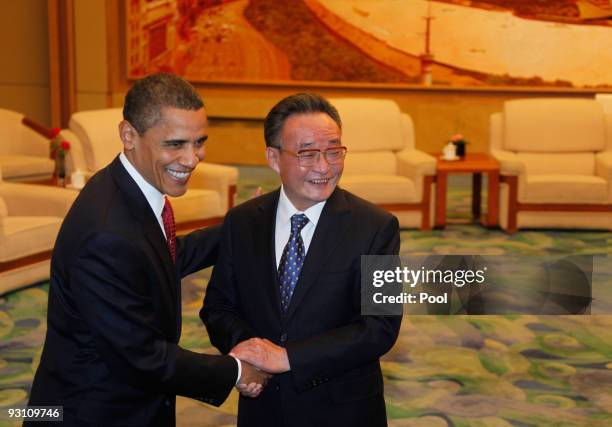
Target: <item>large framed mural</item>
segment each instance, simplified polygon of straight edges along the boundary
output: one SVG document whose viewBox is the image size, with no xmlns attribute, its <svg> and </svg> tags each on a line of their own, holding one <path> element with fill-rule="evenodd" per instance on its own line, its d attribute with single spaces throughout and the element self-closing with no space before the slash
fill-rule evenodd
<svg viewBox="0 0 612 427">
<path fill-rule="evenodd" d="M 303 84 L 408 84 L 459 87 L 522 86 L 570 88 L 612 89 L 612 4 L 612 0 L 478 0 L 126 0 L 126 43 L 128 78 L 136 78 L 158 70 L 175 72 L 194 82 L 209 82 Z"/>
</svg>

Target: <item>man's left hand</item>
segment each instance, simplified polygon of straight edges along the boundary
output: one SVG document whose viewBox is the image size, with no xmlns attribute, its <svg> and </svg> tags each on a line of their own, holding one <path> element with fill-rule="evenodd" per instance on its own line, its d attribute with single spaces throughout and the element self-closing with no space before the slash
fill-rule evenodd
<svg viewBox="0 0 612 427">
<path fill-rule="evenodd" d="M 245 360 L 258 368 L 267 372 L 276 374 L 290 371 L 290 366 L 286 350 L 285 348 L 278 346 L 266 339 L 257 338 L 253 338 L 237 344 L 230 353 L 241 360 Z"/>
</svg>

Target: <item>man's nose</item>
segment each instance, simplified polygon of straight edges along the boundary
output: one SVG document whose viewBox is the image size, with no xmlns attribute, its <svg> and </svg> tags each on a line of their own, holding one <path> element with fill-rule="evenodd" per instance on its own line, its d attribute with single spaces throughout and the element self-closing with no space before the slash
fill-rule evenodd
<svg viewBox="0 0 612 427">
<path fill-rule="evenodd" d="M 313 169 L 317 171 L 318 172 L 323 172 L 323 173 L 328 171 L 330 166 L 327 160 L 326 156 L 323 152 L 319 152 L 319 153 L 316 159 Z"/>
<path fill-rule="evenodd" d="M 195 168 L 199 162 L 203 160 L 205 156 L 205 150 L 204 146 L 198 146 L 194 144 L 185 144 L 181 160 L 183 165 L 191 168 Z"/>
</svg>

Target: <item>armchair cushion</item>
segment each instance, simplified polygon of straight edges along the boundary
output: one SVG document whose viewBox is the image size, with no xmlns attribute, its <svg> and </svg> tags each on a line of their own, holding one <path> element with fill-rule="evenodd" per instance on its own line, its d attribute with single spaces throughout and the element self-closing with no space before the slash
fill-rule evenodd
<svg viewBox="0 0 612 427">
<path fill-rule="evenodd" d="M 60 217 L 34 216 L 9 216 L 0 218 L 0 262 L 5 262 L 46 251 L 51 250 L 53 246 L 62 221 Z"/>
<path fill-rule="evenodd" d="M 524 191 L 521 191 L 519 195 L 519 201 L 526 203 L 558 203 L 575 204 L 579 203 L 592 204 L 604 204 L 608 202 L 608 183 L 600 177 L 583 175 L 565 175 L 527 175 Z"/>
<path fill-rule="evenodd" d="M 379 175 L 370 174 L 366 175 L 355 175 L 343 176 L 340 183 L 341 187 L 375 204 L 389 204 L 414 203 L 418 201 L 417 194 L 414 181 L 405 177 L 394 175 Z"/>
<path fill-rule="evenodd" d="M 542 174 L 571 175 L 595 175 L 595 154 L 591 152 L 563 153 L 536 153 L 522 152 L 516 154 L 516 158 L 524 164 L 527 175 Z"/>
<path fill-rule="evenodd" d="M 3 198 L 7 209 L 7 215 L 14 216 L 28 216 L 32 215 L 43 216 L 50 216 L 63 218 L 67 213 L 78 194 L 76 191 L 55 187 L 38 185 L 15 183 L 0 182 L 0 198 Z"/>
<path fill-rule="evenodd" d="M 22 155 L 0 155 L 0 167 L 2 167 L 4 179 L 9 180 L 37 180 L 51 177 L 55 167 L 55 163 L 51 158 Z"/>
<path fill-rule="evenodd" d="M 504 103 L 503 122 L 503 129 L 504 149 L 512 151 L 533 152 L 556 152 L 599 151 L 605 149 L 605 124 L 603 112 L 601 105 L 593 100 L 581 99 L 524 99 L 508 101 Z"/>
</svg>

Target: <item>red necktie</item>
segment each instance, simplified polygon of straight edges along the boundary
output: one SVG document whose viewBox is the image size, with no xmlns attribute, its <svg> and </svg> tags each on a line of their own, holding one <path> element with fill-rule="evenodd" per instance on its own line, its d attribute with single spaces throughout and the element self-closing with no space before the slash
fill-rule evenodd
<svg viewBox="0 0 612 427">
<path fill-rule="evenodd" d="M 167 244 L 172 261 L 175 262 L 176 260 L 176 234 L 174 216 L 172 207 L 167 197 L 165 197 L 165 203 L 162 212 L 162 218 L 167 241 Z"/>
</svg>

